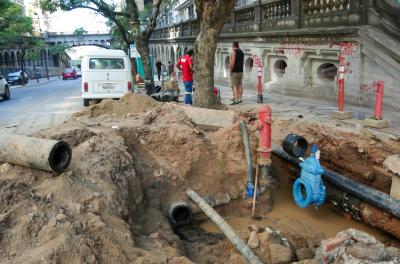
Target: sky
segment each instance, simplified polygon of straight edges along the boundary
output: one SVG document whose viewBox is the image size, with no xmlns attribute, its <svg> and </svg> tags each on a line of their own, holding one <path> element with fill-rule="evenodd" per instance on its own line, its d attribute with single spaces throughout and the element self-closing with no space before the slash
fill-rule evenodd
<svg viewBox="0 0 400 264">
<path fill-rule="evenodd" d="M 61 32 L 73 32 L 77 28 L 83 27 L 86 31 L 93 32 L 98 32 L 96 31 L 104 32 L 109 30 L 105 23 L 107 20 L 103 17 L 89 10 L 83 9 L 78 9 L 71 11 L 67 12 L 59 11 L 50 15 L 51 19 L 50 24 L 51 22 L 52 31 Z"/>
</svg>

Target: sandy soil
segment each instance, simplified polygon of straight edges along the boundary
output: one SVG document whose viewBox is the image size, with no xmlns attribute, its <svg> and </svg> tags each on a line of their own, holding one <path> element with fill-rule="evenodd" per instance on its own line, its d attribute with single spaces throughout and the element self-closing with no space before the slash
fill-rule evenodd
<svg viewBox="0 0 400 264">
<path fill-rule="evenodd" d="M 190 187 L 201 195 L 219 199 L 228 195 L 234 200 L 242 197 L 246 168 L 239 125 L 240 118 L 248 121 L 251 141 L 254 151 L 257 145 L 256 114 L 252 112 L 238 113 L 238 120 L 231 127 L 213 131 L 202 130 L 188 119 L 180 106 L 172 103 L 159 103 L 144 95 L 130 94 L 118 101 L 107 100 L 87 108 L 56 129 L 43 130 L 36 136 L 64 140 L 73 146 L 73 159 L 68 171 L 58 175 L 8 164 L 0 164 L 0 252 L 2 263 L 178 263 L 241 263 L 240 257 L 230 244 L 220 235 L 201 229 L 196 225 L 175 234 L 170 226 L 166 216 L 169 205 L 174 201 L 187 199 L 184 192 Z M 377 138 L 372 135 L 356 133 L 347 128 L 326 124 L 315 124 L 312 119 L 274 115 L 273 141 L 278 144 L 289 132 L 302 134 L 311 142 L 318 143 L 322 150 L 322 161 L 325 166 L 338 170 L 382 191 L 389 192 L 391 179 L 387 174 L 381 174 L 384 157 L 400 152 L 400 143 L 389 138 Z M 307 247 L 315 248 L 322 237 L 320 233 L 293 227 L 294 231 L 284 233 L 295 249 Z M 248 216 L 248 205 L 240 200 L 220 209 L 224 215 Z M 277 187 L 287 187 L 291 181 L 290 174 L 285 172 L 277 180 Z M 259 205 L 260 214 L 267 216 L 267 207 Z M 243 232 L 244 239 L 249 234 L 247 227 Z M 280 164 L 274 169 L 279 170 L 284 165 Z M 280 229 L 279 222 L 274 228 Z"/>
</svg>

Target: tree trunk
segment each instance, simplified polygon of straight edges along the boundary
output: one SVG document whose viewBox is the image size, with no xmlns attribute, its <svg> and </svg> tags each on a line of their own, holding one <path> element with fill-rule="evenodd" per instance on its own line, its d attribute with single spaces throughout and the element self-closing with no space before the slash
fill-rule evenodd
<svg viewBox="0 0 400 264">
<path fill-rule="evenodd" d="M 150 57 L 149 40 L 144 38 L 138 37 L 135 42 L 136 42 L 136 46 L 139 53 L 141 57 L 142 63 L 144 69 L 145 77 L 146 82 L 150 82 L 153 83 L 153 78 L 150 63 Z"/>
<path fill-rule="evenodd" d="M 233 9 L 236 0 L 213 1 L 215 0 L 195 0 L 197 17 L 200 24 L 200 32 L 195 43 L 194 72 L 194 78 L 196 85 L 194 104 L 195 106 L 205 108 L 217 108 L 220 106 L 220 102 L 214 94 L 213 92 L 214 84 L 214 69 L 215 53 L 217 46 L 219 33 L 225 23 L 226 19 Z"/>
<path fill-rule="evenodd" d="M 202 27 L 198 36 L 196 40 L 194 48 L 195 48 L 194 73 L 194 78 L 196 86 L 194 106 L 204 108 L 211 108 L 215 109 L 220 107 L 220 102 L 217 98 L 213 92 L 214 84 L 214 71 L 215 51 L 217 46 L 218 36 L 219 30 L 214 29 L 212 25 L 207 25 L 206 27 Z"/>
</svg>

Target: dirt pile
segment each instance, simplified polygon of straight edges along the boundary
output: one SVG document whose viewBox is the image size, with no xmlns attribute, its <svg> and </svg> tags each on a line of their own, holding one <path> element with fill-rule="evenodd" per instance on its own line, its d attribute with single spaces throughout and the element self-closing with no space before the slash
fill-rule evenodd
<svg viewBox="0 0 400 264">
<path fill-rule="evenodd" d="M 158 102 L 150 97 L 142 94 L 130 93 L 123 97 L 118 101 L 113 100 L 109 99 L 102 101 L 98 104 L 93 105 L 85 109 L 84 111 L 74 114 L 75 117 L 87 116 L 90 117 L 98 117 L 104 115 L 111 115 L 119 117 L 124 117 L 130 115 L 138 114 L 146 110 L 157 106 Z"/>
<path fill-rule="evenodd" d="M 40 132 L 43 137 L 67 140 L 73 147 L 73 159 L 68 171 L 58 176 L 32 169 L 6 164 L 0 166 L 0 256 L 5 263 L 191 263 L 189 259 L 197 263 L 241 263 L 241 257 L 227 240 L 200 230 L 195 237 L 182 231 L 172 229 L 166 216 L 169 205 L 174 201 L 187 200 L 185 192 L 189 187 L 202 196 L 231 200 L 242 197 L 246 173 L 246 166 L 238 120 L 233 126 L 215 131 L 208 131 L 195 126 L 185 114 L 181 106 L 172 103 L 160 104 L 146 95 L 128 94 L 119 101 L 105 100 L 74 115 L 69 121 L 58 128 Z M 317 125 L 300 120 L 276 119 L 273 128 L 273 141 L 278 144 L 289 132 L 305 135 L 309 142 L 318 142 L 322 149 L 322 160 L 325 166 L 343 168 L 344 172 L 353 172 L 355 178 L 363 176 L 364 164 L 368 170 L 381 166 L 385 157 L 400 149 L 399 145 L 369 137 L 356 140 L 358 135 L 321 125 Z M 288 230 L 276 235 L 263 232 L 257 233 L 260 245 L 255 250 L 269 263 L 285 256 L 291 260 L 299 259 L 298 254 L 306 256 L 321 238 L 318 234 L 305 234 Z M 248 204 L 240 200 L 220 209 L 221 213 L 249 217 Z M 257 150 L 257 133 L 254 113 L 247 113 L 240 117 L 247 120 L 252 149 Z M 374 179 L 367 181 L 370 185 L 387 191 L 388 182 L 377 175 Z M 289 184 L 290 180 L 278 176 L 281 185 Z M 260 212 L 266 212 L 265 205 L 261 202 L 257 207 Z M 272 252 L 282 252 L 273 257 Z M 351 160 L 352 167 L 345 163 Z M 279 221 L 274 228 L 279 229 Z M 284 169 L 278 166 L 275 170 Z"/>
</svg>

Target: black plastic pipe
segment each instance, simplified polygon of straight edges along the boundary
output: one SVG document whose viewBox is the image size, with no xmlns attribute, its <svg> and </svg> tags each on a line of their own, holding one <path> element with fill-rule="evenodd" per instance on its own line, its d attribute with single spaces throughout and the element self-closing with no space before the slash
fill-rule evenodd
<svg viewBox="0 0 400 264">
<path fill-rule="evenodd" d="M 186 202 L 182 201 L 178 201 L 171 204 L 169 208 L 169 212 L 168 212 L 171 223 L 174 227 L 178 227 L 184 225 L 189 224 L 191 220 L 192 216 L 192 210 L 190 206 Z"/>
<path fill-rule="evenodd" d="M 340 189 L 344 190 L 358 198 L 399 218 L 400 218 L 400 201 L 393 198 L 385 193 L 369 187 L 361 183 L 355 181 L 345 176 L 325 168 L 322 177 L 323 179 L 328 182 Z M 273 153 L 293 164 L 298 165 L 300 161 L 298 158 L 295 158 L 289 155 L 281 148 L 274 144 L 273 145 Z"/>
<path fill-rule="evenodd" d="M 245 154 L 247 165 L 247 183 L 253 183 L 254 181 L 254 173 L 252 155 L 247 128 L 245 121 L 242 120 L 240 123 L 240 128 L 242 136 Z"/>
</svg>

